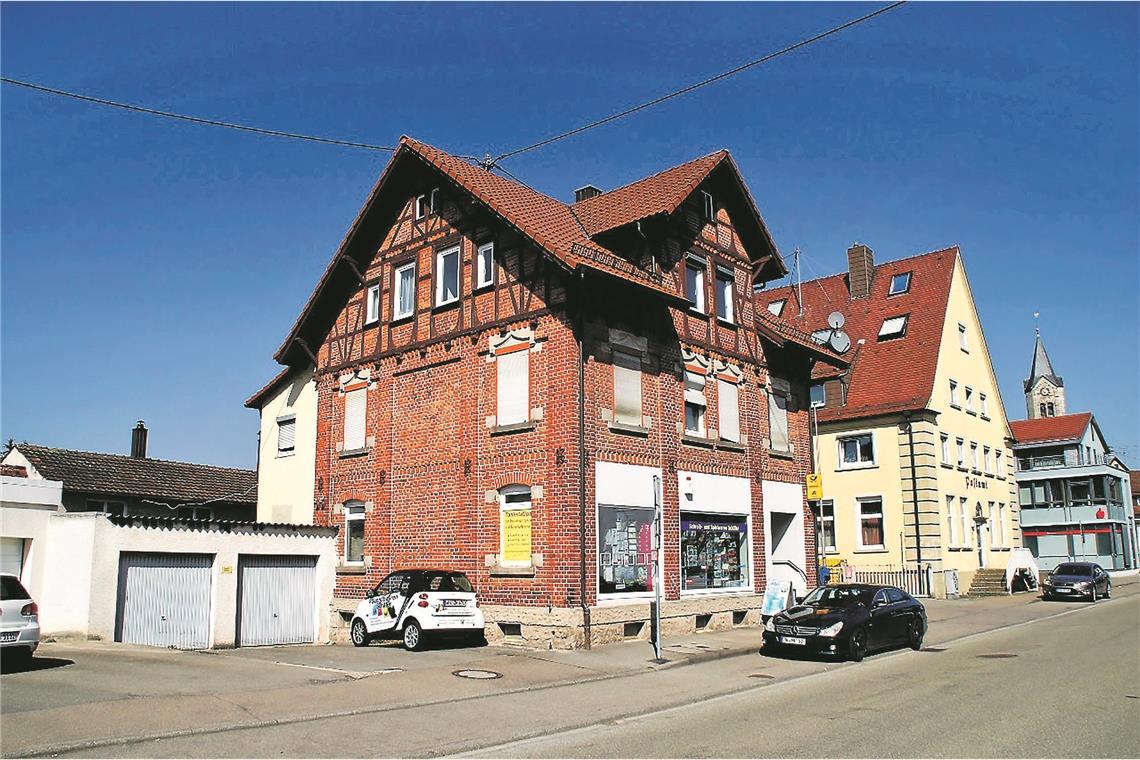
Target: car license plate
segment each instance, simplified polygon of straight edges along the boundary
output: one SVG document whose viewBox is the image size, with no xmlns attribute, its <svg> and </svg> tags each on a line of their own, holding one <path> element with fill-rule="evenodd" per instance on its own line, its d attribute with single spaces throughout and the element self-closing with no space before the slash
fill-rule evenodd
<svg viewBox="0 0 1140 760">
<path fill-rule="evenodd" d="M 1072 589 L 1066 588 L 1058 588 L 1054 590 L 1057 593 L 1070 593 Z"/>
<path fill-rule="evenodd" d="M 12 642 L 17 640 L 18 634 L 17 630 L 10 632 L 6 632 L 0 633 L 0 642 Z"/>
<path fill-rule="evenodd" d="M 460 608 L 466 606 L 466 601 L 459 599 L 443 599 L 443 608 Z"/>
<path fill-rule="evenodd" d="M 806 638 L 796 637 L 782 636 L 778 638 L 781 644 L 792 645 L 806 645 Z"/>
</svg>

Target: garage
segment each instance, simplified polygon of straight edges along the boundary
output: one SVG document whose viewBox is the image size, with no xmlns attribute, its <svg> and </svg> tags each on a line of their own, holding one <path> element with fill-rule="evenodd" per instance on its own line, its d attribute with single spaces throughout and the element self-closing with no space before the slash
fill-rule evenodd
<svg viewBox="0 0 1140 760">
<path fill-rule="evenodd" d="M 122 552 L 120 556 L 117 628 L 115 639 L 120 642 L 183 649 L 203 649 L 209 646 L 213 555 L 184 553 L 146 553 Z"/>
<path fill-rule="evenodd" d="M 316 603 L 316 574 L 317 556 L 262 555 L 241 555 L 239 559 L 238 610 L 238 646 L 259 646 L 283 644 L 313 643 L 318 625 Z"/>
<path fill-rule="evenodd" d="M 11 574 L 21 578 L 25 553 L 24 548 L 25 538 L 3 537 L 0 540 L 0 572 Z"/>
</svg>

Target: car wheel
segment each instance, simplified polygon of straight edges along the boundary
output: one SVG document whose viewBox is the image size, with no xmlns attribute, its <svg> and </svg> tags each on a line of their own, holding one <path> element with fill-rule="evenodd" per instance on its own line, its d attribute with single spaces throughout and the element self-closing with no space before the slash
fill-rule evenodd
<svg viewBox="0 0 1140 760">
<path fill-rule="evenodd" d="M 921 649 L 925 632 L 923 623 L 920 619 L 916 619 L 910 624 L 908 635 L 908 644 L 912 649 L 917 651 Z"/>
<path fill-rule="evenodd" d="M 417 651 L 421 649 L 423 644 L 423 636 L 421 626 L 414 620 L 410 620 L 405 626 L 403 633 L 403 643 L 405 648 L 409 651 Z"/>
<path fill-rule="evenodd" d="M 353 645 L 359 647 L 368 646 L 370 639 L 364 621 L 358 618 L 353 621 L 351 628 L 350 637 Z"/>
<path fill-rule="evenodd" d="M 1111 588 L 1112 590 L 1111 582 L 1106 584 L 1104 596 L 1105 599 L 1111 599 Z"/>
<path fill-rule="evenodd" d="M 1095 584 L 1091 587 L 1090 596 L 1090 602 L 1094 603 L 1098 601 L 1097 589 Z"/>
<path fill-rule="evenodd" d="M 849 642 L 849 659 L 854 662 L 861 662 L 864 658 L 867 648 L 867 635 L 865 629 L 861 628 L 852 633 Z"/>
</svg>

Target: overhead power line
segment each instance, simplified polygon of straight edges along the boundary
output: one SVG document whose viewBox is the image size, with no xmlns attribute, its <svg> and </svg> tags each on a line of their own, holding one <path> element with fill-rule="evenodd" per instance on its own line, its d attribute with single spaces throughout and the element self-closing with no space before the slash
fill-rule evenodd
<svg viewBox="0 0 1140 760">
<path fill-rule="evenodd" d="M 730 77 L 812 44 L 895 9 L 907 2 L 900 0 L 872 12 L 849 21 L 779 50 L 698 82 L 608 116 L 526 146 L 499 155 L 493 160 L 497 162 L 533 150 L 607 124 Z"/>
<path fill-rule="evenodd" d="M 169 112 L 68 91 L 6 77 L 0 77 L 0 82 L 50 94 L 87 102 L 160 117 L 184 121 L 202 125 L 232 129 L 275 137 L 308 141 L 376 151 L 392 152 L 396 147 L 376 145 L 365 143 L 257 127 L 194 116 Z"/>
</svg>

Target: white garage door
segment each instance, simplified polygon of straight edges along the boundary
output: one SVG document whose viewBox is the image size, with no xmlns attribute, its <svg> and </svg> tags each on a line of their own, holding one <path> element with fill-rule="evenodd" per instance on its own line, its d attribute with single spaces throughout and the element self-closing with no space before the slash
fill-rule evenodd
<svg viewBox="0 0 1140 760">
<path fill-rule="evenodd" d="M 316 608 L 316 556 L 296 556 L 244 555 L 239 558 L 240 577 L 239 598 L 239 646 L 252 646 L 314 642 L 317 623 Z"/>
<path fill-rule="evenodd" d="M 2 537 L 0 541 L 0 572 L 11 574 L 21 578 L 24 555 L 24 538 Z"/>
<path fill-rule="evenodd" d="M 213 555 L 200 554 L 150 553 L 125 553 L 120 554 L 119 629 L 116 640 L 128 643 L 184 649 L 203 649 L 209 646 L 211 594 Z"/>
</svg>

